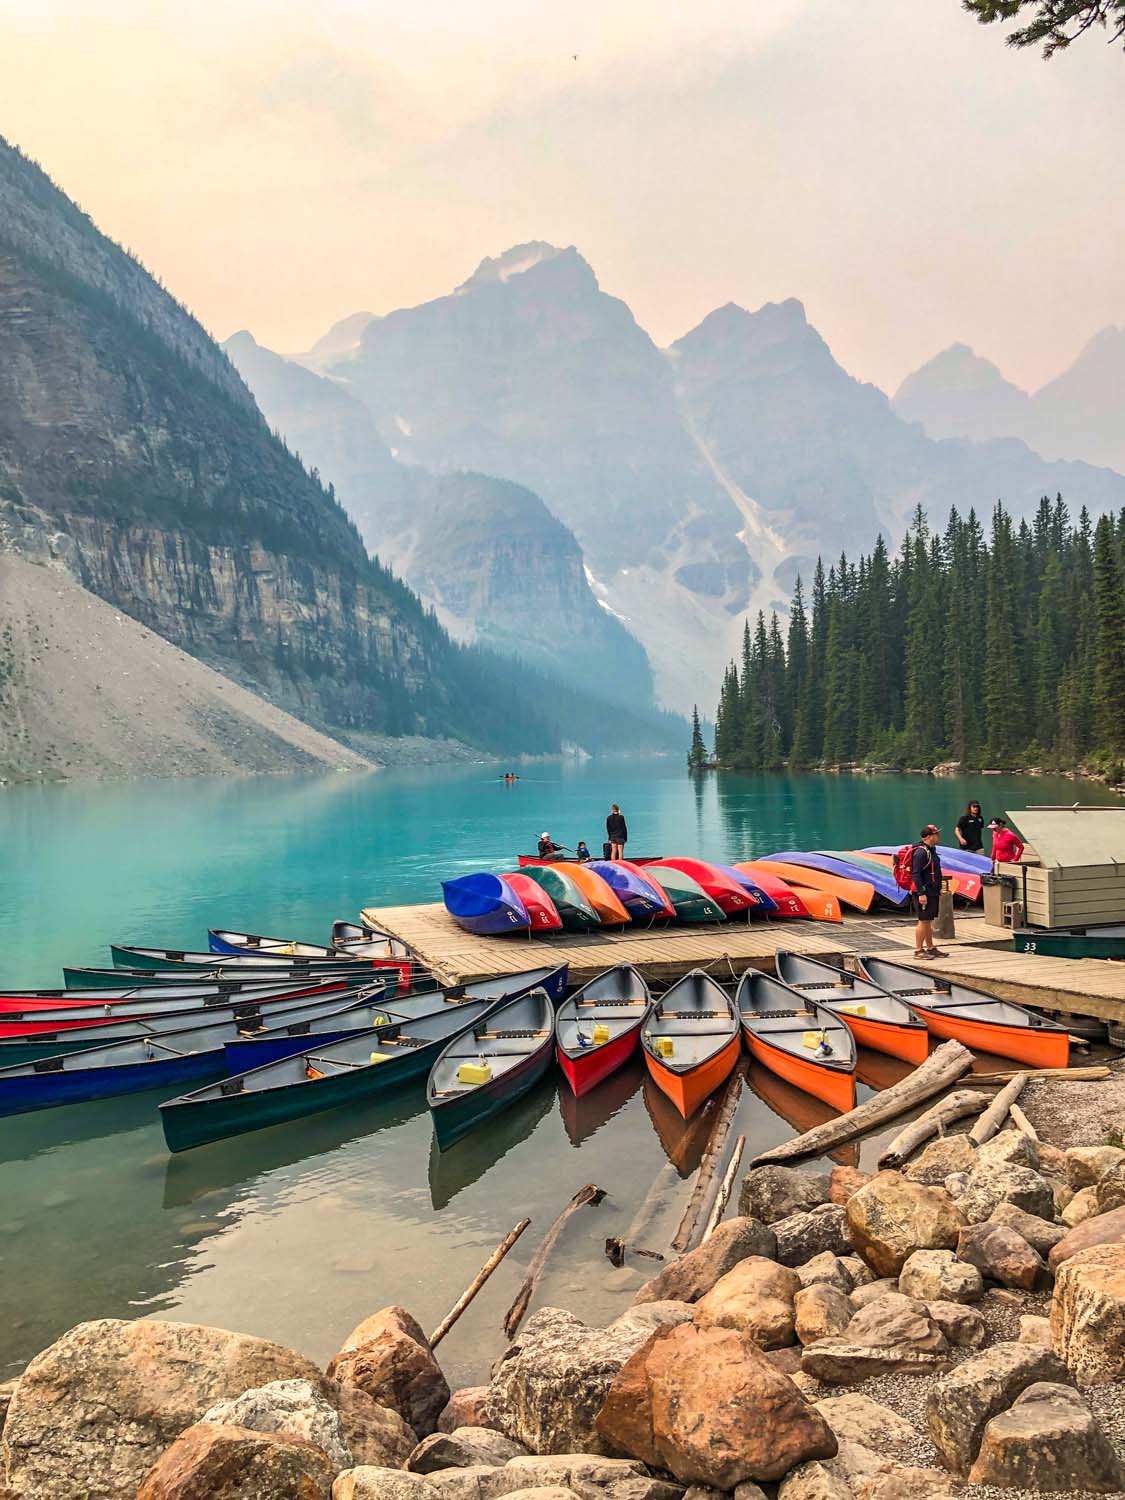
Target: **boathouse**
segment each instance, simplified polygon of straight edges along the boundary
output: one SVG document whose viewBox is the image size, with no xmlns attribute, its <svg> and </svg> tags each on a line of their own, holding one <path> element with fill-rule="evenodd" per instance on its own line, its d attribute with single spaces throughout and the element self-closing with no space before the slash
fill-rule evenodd
<svg viewBox="0 0 1125 1500">
<path fill-rule="evenodd" d="M 1125 922 L 1125 806 L 1078 806 L 1044 806 L 1009 812 L 1006 817 L 1021 831 L 1027 846 L 1020 864 L 999 864 L 996 872 L 1014 881 L 1014 898 L 1023 904 L 1023 921 L 1029 926 L 1049 929 L 1074 928 Z"/>
</svg>

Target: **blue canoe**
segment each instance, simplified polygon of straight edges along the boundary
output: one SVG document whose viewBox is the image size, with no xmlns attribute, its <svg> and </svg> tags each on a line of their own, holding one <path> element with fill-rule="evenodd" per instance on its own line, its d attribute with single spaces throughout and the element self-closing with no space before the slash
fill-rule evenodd
<svg viewBox="0 0 1125 1500">
<path fill-rule="evenodd" d="M 227 1073 L 224 1046 L 261 1022 L 229 1015 L 206 1024 L 152 1036 L 135 1036 L 129 1040 L 4 1068 L 0 1073 L 0 1117 L 151 1089 L 191 1084 Z M 276 1027 L 294 1027 L 290 1050 L 306 1047 L 304 1026 L 328 1014 L 364 1010 L 389 1018 L 391 1014 L 374 1001 L 352 1001 L 341 1007 L 339 997 L 277 1007 L 271 1017 Z"/>
<path fill-rule="evenodd" d="M 642 921 L 669 915 L 668 905 L 662 894 L 642 875 L 614 861 L 606 860 L 590 860 L 585 867 L 599 875 L 611 888 L 625 907 L 634 921 Z"/>
<path fill-rule="evenodd" d="M 539 968 L 444 990 L 400 997 L 394 1004 L 394 1014 L 397 1019 L 412 1020 L 460 1004 L 498 1001 L 516 997 L 538 987 L 546 989 L 556 1004 L 566 995 L 568 966 L 563 964 L 554 968 Z M 230 1041 L 224 1047 L 227 1069 L 231 1075 L 239 1075 L 287 1058 L 302 1050 L 272 1026 L 259 1034 Z M 377 1021 L 331 1015 L 310 1023 L 304 1036 L 314 1038 L 319 1046 L 349 1039 L 360 1031 L 379 1025 Z"/>
<path fill-rule="evenodd" d="M 897 907 L 905 903 L 909 893 L 899 887 L 890 868 L 881 873 L 869 866 L 857 866 L 839 858 L 827 855 L 800 851 L 785 851 L 766 856 L 771 860 L 823 871 L 850 879 L 863 881 L 870 885 L 882 899 Z"/>
<path fill-rule="evenodd" d="M 531 920 L 522 901 L 508 882 L 500 877 L 484 871 L 442 882 L 443 898 L 447 910 L 464 929 L 480 936 L 530 930 Z"/>
<path fill-rule="evenodd" d="M 716 869 L 721 871 L 745 890 L 754 898 L 756 911 L 763 914 L 775 913 L 778 909 L 777 903 L 746 873 L 726 864 L 710 861 Z"/>
<path fill-rule="evenodd" d="M 962 849 L 938 845 L 938 852 L 943 868 L 953 873 L 982 874 L 990 874 L 992 870 L 992 861 L 988 857 Z M 890 855 L 896 855 L 900 846 L 866 846 L 863 852 Z"/>
</svg>

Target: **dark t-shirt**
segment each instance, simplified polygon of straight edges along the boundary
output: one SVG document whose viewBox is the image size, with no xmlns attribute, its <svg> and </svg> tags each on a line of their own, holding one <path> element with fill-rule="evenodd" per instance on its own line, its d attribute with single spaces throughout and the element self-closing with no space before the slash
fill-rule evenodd
<svg viewBox="0 0 1125 1500">
<path fill-rule="evenodd" d="M 624 816 L 619 813 L 612 813 L 607 816 L 606 827 L 607 836 L 612 843 L 623 844 L 628 840 L 628 831 Z"/>
<path fill-rule="evenodd" d="M 924 844 L 919 844 L 915 846 L 912 858 L 912 871 L 916 893 L 931 898 L 936 908 L 936 899 L 940 894 L 942 877 L 940 859 L 937 851 Z"/>
<path fill-rule="evenodd" d="M 965 841 L 964 847 L 971 852 L 980 852 L 983 847 L 983 817 L 979 815 L 974 816 L 966 813 L 959 818 L 956 826 Z"/>
</svg>

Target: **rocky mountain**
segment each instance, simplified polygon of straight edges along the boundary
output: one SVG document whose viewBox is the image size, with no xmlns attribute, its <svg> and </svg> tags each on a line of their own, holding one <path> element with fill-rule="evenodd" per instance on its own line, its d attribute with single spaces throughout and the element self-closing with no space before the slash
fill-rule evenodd
<svg viewBox="0 0 1125 1500">
<path fill-rule="evenodd" d="M 527 684 L 488 654 L 457 646 L 407 587 L 370 559 L 352 522 L 332 497 L 271 432 L 236 370 L 199 324 L 18 151 L 0 140 L 0 549 L 68 570 L 86 590 L 295 716 L 331 733 L 449 735 L 484 748 L 545 750 L 604 728 L 604 709 L 559 693 L 547 709 L 542 683 Z"/>
<path fill-rule="evenodd" d="M 962 344 L 954 344 L 905 379 L 894 398 L 894 409 L 907 420 L 920 422 L 930 437 L 1018 438 L 1047 459 L 1081 460 L 1125 473 L 1125 424 L 1121 419 L 1121 393 L 1125 388 L 1125 328 L 1105 327 L 1088 342 L 1071 366 L 1035 392 L 1030 394 L 1005 379 L 997 367 Z"/>
<path fill-rule="evenodd" d="M 399 463 L 381 437 L 369 410 L 337 381 L 320 376 L 258 345 L 249 333 L 241 332 L 225 342 L 224 348 L 254 394 L 269 424 L 328 482 L 356 522 L 366 543 L 420 594 L 456 640 L 484 644 L 504 656 L 516 656 L 584 690 L 643 709 L 653 704 L 653 674 L 643 648 L 611 611 L 599 603 L 587 579 L 582 551 L 573 535 L 532 491 L 510 482 L 460 470 L 438 475 Z"/>
</svg>

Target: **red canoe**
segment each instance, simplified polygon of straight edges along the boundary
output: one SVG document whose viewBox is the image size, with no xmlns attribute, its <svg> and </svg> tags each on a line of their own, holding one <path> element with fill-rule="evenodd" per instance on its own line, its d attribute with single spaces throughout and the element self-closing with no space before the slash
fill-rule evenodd
<svg viewBox="0 0 1125 1500">
<path fill-rule="evenodd" d="M 777 906 L 779 914 L 796 917 L 808 917 L 812 914 L 801 896 L 793 889 L 791 885 L 756 862 L 752 861 L 735 862 L 732 867 L 749 876 Z"/>
<path fill-rule="evenodd" d="M 681 857 L 674 857 L 646 863 L 643 868 L 646 875 L 655 872 L 659 879 L 659 869 L 666 868 L 678 871 L 696 881 L 706 894 L 728 917 L 742 914 L 756 909 L 757 903 L 747 890 L 718 868 L 705 860 Z"/>
<path fill-rule="evenodd" d="M 549 894 L 535 881 L 526 875 L 517 872 L 503 875 L 503 879 L 507 881 L 523 903 L 531 922 L 531 931 L 542 931 L 561 930 L 563 925 L 557 909 Z"/>
<path fill-rule="evenodd" d="M 636 1050 L 643 1027 L 652 1012 L 653 1002 L 644 979 L 632 966 L 620 965 L 597 977 L 560 1004 L 556 1015 L 555 1030 L 556 1054 L 564 1076 L 576 1096 L 584 1095 L 622 1066 Z"/>
</svg>

